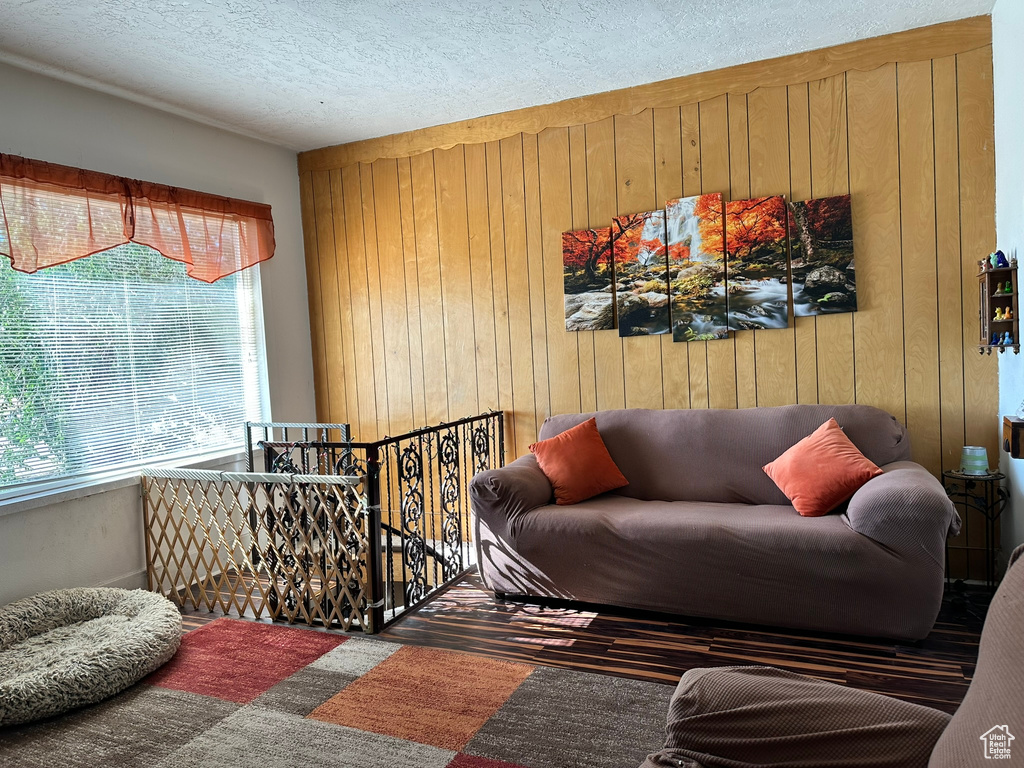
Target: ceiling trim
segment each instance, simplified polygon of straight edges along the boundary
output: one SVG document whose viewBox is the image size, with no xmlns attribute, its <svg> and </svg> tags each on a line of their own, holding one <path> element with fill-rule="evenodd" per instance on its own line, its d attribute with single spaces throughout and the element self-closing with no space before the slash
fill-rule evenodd
<svg viewBox="0 0 1024 768">
<path fill-rule="evenodd" d="M 926 60 L 974 50 L 991 44 L 991 16 L 978 16 L 859 41 L 593 95 L 400 133 L 298 153 L 298 172 L 331 170 L 383 158 L 401 158 L 439 148 L 497 140 L 519 133 L 537 134 L 545 129 L 594 122 L 615 115 L 633 115 L 649 108 L 672 107 L 716 97 L 724 93 L 745 94 L 762 87 L 789 85 L 825 78 L 850 70 L 871 70 L 888 63 Z"/>
<path fill-rule="evenodd" d="M 229 124 L 140 93 L 113 85 L 23 56 L 0 50 L 0 62 L 31 72 L 138 104 L 210 127 L 293 151 L 297 151 L 295 147 L 287 147 L 270 137 Z"/>
</svg>

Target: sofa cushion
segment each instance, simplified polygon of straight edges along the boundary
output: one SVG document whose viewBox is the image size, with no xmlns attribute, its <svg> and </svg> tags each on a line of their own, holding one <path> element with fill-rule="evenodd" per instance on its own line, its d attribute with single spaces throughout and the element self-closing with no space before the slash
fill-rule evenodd
<svg viewBox="0 0 1024 768">
<path fill-rule="evenodd" d="M 538 593 L 580 601 L 798 628 L 826 628 L 830 631 L 918 639 L 930 631 L 942 596 L 942 571 L 906 565 L 901 555 L 851 531 L 842 515 L 802 518 L 790 505 L 750 505 L 720 503 L 643 501 L 607 493 L 574 506 L 541 506 L 518 518 L 514 559 L 505 572 L 515 571 L 515 579 L 489 574 L 502 583 L 496 588 L 509 594 Z"/>
<path fill-rule="evenodd" d="M 800 515 L 810 517 L 823 516 L 837 507 L 870 479 L 882 474 L 882 469 L 867 459 L 845 435 L 833 417 L 786 451 L 774 461 L 764 466 L 764 470 L 791 501 Z"/>
<path fill-rule="evenodd" d="M 539 467 L 551 483 L 557 505 L 575 504 L 600 494 L 626 485 L 627 481 L 612 459 L 592 418 L 553 437 L 530 445 L 529 449 L 536 457 Z"/>
<path fill-rule="evenodd" d="M 736 410 L 656 410 L 631 409 L 553 416 L 545 421 L 539 435 L 544 440 L 594 417 L 611 456 L 629 484 L 613 493 L 637 499 L 701 501 L 732 503 L 789 505 L 789 500 L 761 468 L 832 417 L 851 440 L 870 461 L 879 466 L 911 458 L 906 429 L 890 415 L 874 407 L 858 405 L 794 405 Z"/>
</svg>

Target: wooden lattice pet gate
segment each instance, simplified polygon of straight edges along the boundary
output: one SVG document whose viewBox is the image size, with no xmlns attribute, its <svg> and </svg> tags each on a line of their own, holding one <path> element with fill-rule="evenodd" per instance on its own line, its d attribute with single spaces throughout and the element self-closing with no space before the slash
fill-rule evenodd
<svg viewBox="0 0 1024 768">
<path fill-rule="evenodd" d="M 143 477 L 143 490 L 149 589 L 165 595 L 181 607 L 255 617 L 375 632 L 382 628 L 374 625 L 375 586 L 380 582 L 373 575 L 374 528 L 363 477 L 261 473 L 226 473 L 197 470 L 147 470 Z"/>
</svg>

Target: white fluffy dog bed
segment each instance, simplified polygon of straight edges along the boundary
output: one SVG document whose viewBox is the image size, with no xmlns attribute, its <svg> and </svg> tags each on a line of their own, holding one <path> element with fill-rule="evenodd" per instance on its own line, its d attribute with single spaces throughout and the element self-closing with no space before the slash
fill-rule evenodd
<svg viewBox="0 0 1024 768">
<path fill-rule="evenodd" d="M 178 609 L 164 597 L 147 591 L 109 588 L 75 588 L 44 593 L 0 607 L 0 726 L 27 722 L 100 701 L 120 692 L 170 660 L 178 648 L 181 635 L 181 618 Z"/>
</svg>

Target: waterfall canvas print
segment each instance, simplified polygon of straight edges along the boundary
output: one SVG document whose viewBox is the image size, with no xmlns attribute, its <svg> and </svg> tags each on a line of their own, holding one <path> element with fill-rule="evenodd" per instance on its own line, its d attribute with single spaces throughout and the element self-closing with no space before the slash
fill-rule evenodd
<svg viewBox="0 0 1024 768">
<path fill-rule="evenodd" d="M 728 337 L 725 260 L 723 237 L 723 201 L 720 192 L 672 200 L 666 203 L 666 216 L 671 297 L 671 322 L 674 341 L 704 341 Z"/>
<path fill-rule="evenodd" d="M 665 210 L 614 217 L 611 235 L 613 242 L 613 259 L 616 282 L 616 302 L 620 337 L 669 333 L 670 328 L 668 270 L 665 221 Z"/>
<path fill-rule="evenodd" d="M 745 200 L 731 201 L 725 204 L 725 225 L 729 329 L 734 330 L 785 329 L 789 323 L 789 305 L 787 257 L 787 208 L 782 195 Z"/>
<path fill-rule="evenodd" d="M 611 228 L 602 228 L 563 232 L 562 240 L 565 322 L 567 331 L 595 331 L 615 328 L 614 283 L 611 248 Z"/>
<path fill-rule="evenodd" d="M 789 203 L 789 216 L 791 251 L 791 263 L 794 315 L 800 316 L 857 311 L 857 304 L 850 195 L 837 196 Z"/>
</svg>

